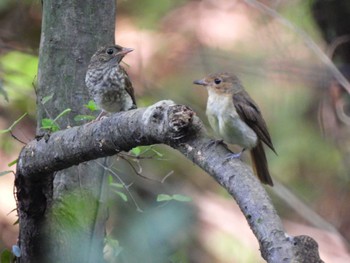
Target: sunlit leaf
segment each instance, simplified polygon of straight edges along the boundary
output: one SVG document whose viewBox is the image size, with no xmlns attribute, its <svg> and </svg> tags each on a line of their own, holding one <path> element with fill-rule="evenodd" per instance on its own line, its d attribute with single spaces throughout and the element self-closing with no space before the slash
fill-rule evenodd
<svg viewBox="0 0 350 263">
<path fill-rule="evenodd" d="M 91 100 L 87 103 L 89 104 L 84 104 L 85 107 L 91 111 L 94 111 L 99 110 L 98 106 L 96 104 L 93 100 Z"/>
<path fill-rule="evenodd" d="M 159 157 L 163 157 L 164 155 L 153 148 L 152 147 L 152 151 Z"/>
<path fill-rule="evenodd" d="M 116 194 L 120 196 L 123 201 L 127 202 L 128 200 L 127 196 L 123 193 L 119 191 L 114 191 Z"/>
<path fill-rule="evenodd" d="M 4 130 L 0 130 L 0 134 L 8 132 L 10 132 L 14 127 L 16 125 L 28 114 L 26 113 L 24 114 L 15 121 L 13 123 L 9 128 Z"/>
<path fill-rule="evenodd" d="M 141 148 L 140 147 L 136 147 L 132 149 L 131 152 L 135 155 L 137 156 L 140 155 L 141 151 Z"/>
<path fill-rule="evenodd" d="M 117 183 L 110 183 L 111 188 L 112 187 L 119 188 L 123 188 L 124 187 L 123 184 Z"/>
<path fill-rule="evenodd" d="M 164 194 L 159 194 L 157 197 L 157 202 L 160 202 L 169 201 L 173 199 L 170 195 Z"/>
<path fill-rule="evenodd" d="M 108 184 L 112 184 L 113 182 L 113 176 L 112 175 L 108 175 Z"/>
<path fill-rule="evenodd" d="M 71 109 L 69 108 L 68 108 L 64 110 L 52 121 L 55 122 L 56 121 L 63 116 L 69 113 L 70 111 L 71 113 Z"/>
<path fill-rule="evenodd" d="M 4 134 L 5 133 L 10 132 L 10 129 L 6 129 L 4 130 L 0 130 L 0 134 Z"/>
<path fill-rule="evenodd" d="M 182 202 L 189 202 L 193 200 L 190 198 L 190 197 L 178 194 L 175 194 L 172 196 L 174 200 Z"/>
<path fill-rule="evenodd" d="M 18 162 L 18 159 L 16 159 L 14 160 L 9 163 L 8 162 L 8 167 L 10 167 Z"/>
<path fill-rule="evenodd" d="M 59 130 L 59 126 L 58 125 L 54 123 L 54 120 L 46 118 L 43 118 L 41 122 L 42 126 L 41 128 L 43 129 L 50 130 L 53 132 L 57 131 Z"/>
<path fill-rule="evenodd" d="M 42 128 L 51 127 L 53 124 L 53 120 L 47 118 L 43 118 L 41 121 L 41 124 Z"/>
<path fill-rule="evenodd" d="M 171 195 L 163 194 L 159 194 L 157 197 L 157 202 L 171 201 L 172 200 L 182 202 L 188 202 L 193 200 L 189 197 L 183 195 L 177 194 Z"/>
</svg>

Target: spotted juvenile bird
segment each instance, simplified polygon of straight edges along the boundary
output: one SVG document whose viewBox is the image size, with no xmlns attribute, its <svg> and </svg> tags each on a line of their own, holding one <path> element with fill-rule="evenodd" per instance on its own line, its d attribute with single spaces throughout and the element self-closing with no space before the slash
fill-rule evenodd
<svg viewBox="0 0 350 263">
<path fill-rule="evenodd" d="M 113 113 L 120 111 L 124 111 L 136 108 L 136 104 L 133 87 L 128 75 L 124 68 L 120 64 L 124 56 L 134 50 L 117 45 L 112 45 L 110 46 L 101 47 L 91 58 L 86 75 L 85 81 L 91 95 L 98 106 L 104 111 Z"/>
<path fill-rule="evenodd" d="M 265 153 L 262 141 L 276 153 L 273 145 L 266 125 L 259 108 L 242 86 L 241 82 L 235 75 L 227 73 L 212 74 L 202 79 L 194 81 L 194 84 L 205 86 L 208 91 L 208 98 L 206 112 L 210 124 L 215 133 L 225 141 L 232 144 L 237 144 L 244 148 L 241 153 L 231 155 L 229 158 L 239 157 L 242 152 L 248 148 L 251 152 L 252 162 L 255 168 L 257 174 L 261 182 L 273 186 L 273 182 L 269 172 Z"/>
</svg>

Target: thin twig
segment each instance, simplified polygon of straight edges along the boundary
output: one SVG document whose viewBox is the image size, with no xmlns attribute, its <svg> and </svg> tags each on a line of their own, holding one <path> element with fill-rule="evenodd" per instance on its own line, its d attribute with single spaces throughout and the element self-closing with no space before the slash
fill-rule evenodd
<svg viewBox="0 0 350 263">
<path fill-rule="evenodd" d="M 113 170 L 109 168 L 97 161 L 93 161 L 107 171 L 111 173 L 122 185 L 125 190 L 126 190 L 133 202 L 137 210 L 137 211 L 142 212 L 144 211 L 140 208 L 131 192 L 130 193 L 129 186 L 125 184 L 123 180 L 120 178 L 118 174 L 113 171 Z"/>
<path fill-rule="evenodd" d="M 285 26 L 289 28 L 302 38 L 304 42 L 319 58 L 326 66 L 330 71 L 335 78 L 350 95 L 350 84 L 349 82 L 338 69 L 330 59 L 318 46 L 304 31 L 297 27 L 292 23 L 288 20 L 280 15 L 277 11 L 272 9 L 266 5 L 258 1 L 254 0 L 244 0 L 247 4 L 259 10 L 272 17 Z"/>
<path fill-rule="evenodd" d="M 27 143 L 21 140 L 16 136 L 13 134 L 12 130 L 10 130 L 10 133 L 13 138 L 19 142 L 25 145 L 27 145 Z"/>
<path fill-rule="evenodd" d="M 161 183 L 164 183 L 166 179 L 174 173 L 173 169 L 172 171 L 171 171 L 167 174 L 165 175 L 161 181 Z"/>
<path fill-rule="evenodd" d="M 135 173 L 139 176 L 145 179 L 156 182 L 160 183 L 161 181 L 151 178 L 150 178 L 146 176 L 141 174 L 142 170 L 142 168 L 139 164 L 139 166 L 141 170 L 140 172 L 138 171 L 137 170 L 131 162 L 131 161 L 126 158 L 123 156 L 119 155 L 120 158 L 127 162 Z"/>
</svg>

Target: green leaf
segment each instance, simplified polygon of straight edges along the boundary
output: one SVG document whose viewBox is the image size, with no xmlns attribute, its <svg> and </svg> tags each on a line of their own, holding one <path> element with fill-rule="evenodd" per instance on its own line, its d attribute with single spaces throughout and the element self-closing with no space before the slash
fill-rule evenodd
<svg viewBox="0 0 350 263">
<path fill-rule="evenodd" d="M 131 150 L 131 151 L 134 155 L 139 156 L 141 152 L 141 148 L 140 147 L 136 147 Z"/>
<path fill-rule="evenodd" d="M 91 100 L 87 103 L 89 104 L 84 104 L 85 107 L 91 111 L 95 111 L 99 109 L 95 102 L 92 100 Z"/>
<path fill-rule="evenodd" d="M 5 171 L 0 172 L 0 176 L 1 176 L 5 175 L 9 173 L 13 173 L 13 171 L 9 170 Z"/>
<path fill-rule="evenodd" d="M 113 191 L 118 195 L 119 195 L 124 202 L 127 202 L 128 200 L 127 196 L 123 193 L 119 191 Z"/>
<path fill-rule="evenodd" d="M 58 125 L 54 124 L 51 128 L 51 131 L 54 132 L 61 130 L 60 129 Z"/>
<path fill-rule="evenodd" d="M 2 134 L 6 133 L 10 131 L 10 129 L 3 129 L 5 130 L 0 130 L 0 134 Z"/>
<path fill-rule="evenodd" d="M 58 131 L 60 129 L 58 125 L 54 123 L 54 120 L 46 118 L 43 118 L 41 122 L 42 126 L 41 128 L 43 129 L 50 130 L 53 132 Z"/>
<path fill-rule="evenodd" d="M 157 197 L 157 202 L 160 202 L 169 201 L 173 199 L 170 195 L 164 194 L 159 194 Z"/>
<path fill-rule="evenodd" d="M 2 263 L 11 263 L 14 257 L 13 255 L 8 249 L 4 249 L 1 254 L 0 261 Z"/>
<path fill-rule="evenodd" d="M 9 128 L 4 130 L 0 130 L 0 134 L 7 133 L 5 132 L 10 132 L 13 128 L 13 127 L 19 123 L 27 114 L 26 112 L 25 114 L 24 114 L 19 118 L 15 121 L 13 123 Z"/>
<path fill-rule="evenodd" d="M 74 120 L 78 122 L 79 121 L 80 121 L 91 120 L 89 121 L 96 119 L 96 117 L 91 115 L 76 115 L 74 118 Z"/>
<path fill-rule="evenodd" d="M 188 202 L 193 200 L 189 197 L 183 195 L 177 194 L 172 195 L 163 194 L 159 194 L 157 197 L 157 202 L 161 202 L 175 200 L 175 201 L 184 202 Z"/>
<path fill-rule="evenodd" d="M 117 183 L 110 183 L 111 188 L 112 187 L 118 188 L 121 189 L 119 188 L 124 188 L 123 184 Z"/>
<path fill-rule="evenodd" d="M 112 184 L 113 182 L 113 176 L 112 175 L 108 175 L 108 184 Z"/>
<path fill-rule="evenodd" d="M 153 148 L 151 149 L 157 156 L 161 157 L 165 156 L 164 155 Z"/>
<path fill-rule="evenodd" d="M 67 114 L 72 111 L 70 110 L 72 109 L 68 108 L 66 109 L 59 114 L 53 121 L 54 122 L 56 122 L 58 119 Z"/>
<path fill-rule="evenodd" d="M 10 167 L 18 162 L 18 159 L 16 159 L 14 160 L 9 163 L 8 162 L 8 167 Z"/>
<path fill-rule="evenodd" d="M 44 128 L 46 127 L 52 127 L 53 123 L 54 125 L 53 120 L 47 118 L 43 118 L 41 121 L 41 124 L 42 128 L 46 129 Z"/>
<path fill-rule="evenodd" d="M 193 200 L 190 198 L 190 197 L 178 194 L 175 194 L 172 196 L 174 200 L 181 202 L 189 202 Z"/>
<path fill-rule="evenodd" d="M 54 94 L 50 94 L 52 95 L 46 96 L 43 98 L 42 97 L 42 102 L 41 100 L 42 104 L 45 104 L 52 99 Z"/>
<path fill-rule="evenodd" d="M 43 118 L 41 122 L 41 128 L 43 129 L 52 130 L 50 131 L 55 132 L 59 130 L 60 130 L 60 128 L 57 124 L 56 121 L 63 116 L 71 112 L 71 109 L 69 108 L 67 108 L 58 115 L 54 120 L 46 118 Z"/>
</svg>

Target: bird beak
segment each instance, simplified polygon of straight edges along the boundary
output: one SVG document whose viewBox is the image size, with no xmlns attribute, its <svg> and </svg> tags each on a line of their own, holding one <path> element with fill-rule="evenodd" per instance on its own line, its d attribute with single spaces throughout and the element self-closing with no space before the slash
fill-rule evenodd
<svg viewBox="0 0 350 263">
<path fill-rule="evenodd" d="M 202 80 L 197 80 L 193 81 L 193 84 L 205 86 L 207 85 L 207 81 L 206 83 L 205 79 L 200 79 Z"/>
<path fill-rule="evenodd" d="M 126 48 L 124 46 L 120 52 L 118 52 L 118 55 L 120 55 L 124 56 L 128 53 L 132 52 L 134 49 L 132 48 Z"/>
</svg>

